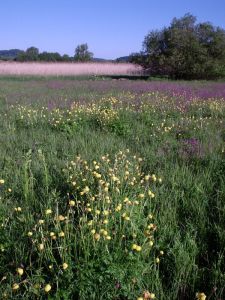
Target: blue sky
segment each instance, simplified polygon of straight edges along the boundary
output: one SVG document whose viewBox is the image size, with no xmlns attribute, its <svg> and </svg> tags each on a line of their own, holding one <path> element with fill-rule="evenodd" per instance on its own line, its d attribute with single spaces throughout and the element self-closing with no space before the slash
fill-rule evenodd
<svg viewBox="0 0 225 300">
<path fill-rule="evenodd" d="M 215 25 L 225 28 L 225 0 L 124 0 L 8 0 L 6 1 L 2 0 L 0 7 L 1 16 L 0 21 L 1 34 L 0 39 L 0 49 L 9 49 L 14 48 L 25 49 L 30 46 L 34 46 L 38 47 L 40 51 L 56 51 L 62 54 L 66 53 L 72 56 L 76 46 L 81 43 L 87 42 L 95 57 L 108 58 L 114 58 L 127 55 L 141 50 L 143 40 L 145 35 L 152 29 L 158 29 L 168 25 L 173 17 L 181 17 L 188 11 L 197 17 L 199 21 L 210 21 Z"/>
</svg>

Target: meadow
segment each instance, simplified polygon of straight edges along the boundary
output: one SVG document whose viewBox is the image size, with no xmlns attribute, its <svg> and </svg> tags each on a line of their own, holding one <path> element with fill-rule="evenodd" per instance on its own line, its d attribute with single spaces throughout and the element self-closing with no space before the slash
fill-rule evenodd
<svg viewBox="0 0 225 300">
<path fill-rule="evenodd" d="M 74 299 L 141 300 L 146 299 L 177 300 L 220 300 L 225 299 L 225 117 L 225 84 L 221 82 L 173 82 L 116 80 L 92 78 L 87 79 L 42 77 L 0 77 L 0 286 L 0 299 Z"/>
</svg>

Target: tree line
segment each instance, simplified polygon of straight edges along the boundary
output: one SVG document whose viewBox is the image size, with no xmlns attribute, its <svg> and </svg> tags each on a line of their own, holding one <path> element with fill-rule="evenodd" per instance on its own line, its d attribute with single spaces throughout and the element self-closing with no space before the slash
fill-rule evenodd
<svg viewBox="0 0 225 300">
<path fill-rule="evenodd" d="M 225 77 L 225 30 L 219 27 L 215 27 L 209 22 L 197 23 L 196 17 L 190 14 L 186 14 L 182 17 L 173 19 L 169 26 L 159 30 L 151 30 L 145 37 L 143 43 L 143 50 L 139 53 L 130 54 L 130 61 L 143 66 L 147 73 L 153 76 L 160 76 L 175 79 L 215 79 L 221 77 Z"/>
<path fill-rule="evenodd" d="M 89 51 L 87 43 L 85 43 L 77 46 L 73 57 L 71 57 L 67 54 L 61 55 L 57 52 L 49 52 L 43 51 L 45 52 L 40 53 L 38 48 L 34 47 L 30 47 L 25 51 L 20 51 L 20 52 L 15 59 L 16 61 L 23 62 L 36 61 L 57 62 L 62 62 L 79 61 L 83 62 L 87 61 L 91 61 L 93 58 L 93 53 Z"/>
</svg>

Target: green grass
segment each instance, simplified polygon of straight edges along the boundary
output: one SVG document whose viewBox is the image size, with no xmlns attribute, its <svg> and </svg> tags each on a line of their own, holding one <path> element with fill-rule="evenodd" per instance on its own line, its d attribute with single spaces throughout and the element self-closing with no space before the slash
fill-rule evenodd
<svg viewBox="0 0 225 300">
<path fill-rule="evenodd" d="M 34 79 L 21 81 L 1 78 L 0 112 L 0 178 L 2 182 L 0 186 L 0 299 L 119 299 L 153 299 L 155 294 L 156 299 L 195 299 L 197 292 L 204 292 L 208 299 L 224 299 L 225 263 L 224 253 L 225 245 L 225 130 L 225 100 L 195 101 L 183 111 L 177 99 L 161 94 L 141 94 L 137 100 L 133 95 L 117 90 L 104 92 L 90 89 L 87 80 L 74 89 L 70 86 L 58 90 L 49 88 L 47 79 L 41 83 Z M 45 286 L 51 284 L 51 291 L 45 292 Z M 18 267 L 23 270 L 22 276 L 18 272 Z M 51 102 L 51 109 L 45 108 Z M 74 100 L 78 104 L 70 106 Z"/>
</svg>

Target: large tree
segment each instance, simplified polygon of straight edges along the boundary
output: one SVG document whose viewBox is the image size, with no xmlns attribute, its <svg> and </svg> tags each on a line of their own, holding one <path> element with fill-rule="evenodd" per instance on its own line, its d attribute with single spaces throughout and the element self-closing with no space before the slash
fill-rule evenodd
<svg viewBox="0 0 225 300">
<path fill-rule="evenodd" d="M 85 44 L 78 45 L 75 50 L 74 60 L 76 61 L 80 61 L 84 62 L 85 61 L 89 61 L 93 59 L 93 53 L 88 50 L 88 46 L 86 42 Z"/>
<path fill-rule="evenodd" d="M 143 51 L 137 55 L 132 56 L 133 61 L 135 61 L 139 63 L 153 75 L 165 75 L 174 78 L 194 79 L 201 78 L 215 78 L 225 75 L 225 31 L 219 27 L 215 27 L 208 22 L 196 24 L 196 18 L 190 14 L 185 14 L 181 19 L 174 18 L 169 26 L 157 31 L 150 31 L 148 35 L 144 38 L 143 47 Z"/>
</svg>

